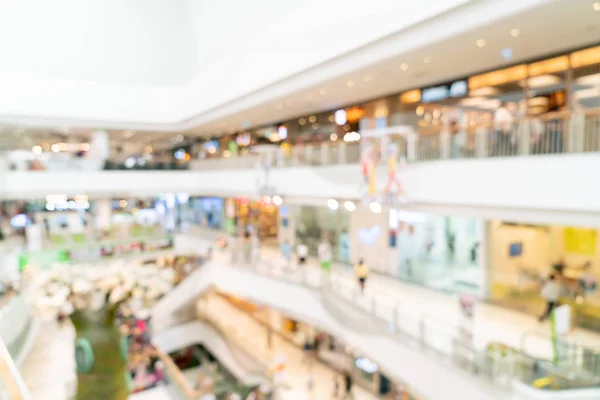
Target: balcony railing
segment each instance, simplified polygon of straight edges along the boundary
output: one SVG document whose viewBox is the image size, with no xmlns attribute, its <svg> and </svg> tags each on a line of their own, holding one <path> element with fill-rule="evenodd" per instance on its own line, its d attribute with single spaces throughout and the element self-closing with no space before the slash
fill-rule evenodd
<svg viewBox="0 0 600 400">
<path fill-rule="evenodd" d="M 420 131 L 410 132 L 404 127 L 395 131 L 394 127 L 383 129 L 380 136 L 387 136 L 387 140 L 397 145 L 399 159 L 409 162 L 421 162 L 454 159 L 525 156 L 552 154 L 600 152 L 600 110 L 596 109 L 582 113 L 557 112 L 518 120 L 505 130 L 496 129 L 491 122 L 474 125 L 459 126 L 452 132 L 445 130 L 440 126 L 433 126 Z M 150 161 L 143 164 L 127 167 L 123 164 L 110 162 L 105 163 L 84 159 L 70 159 L 66 161 L 52 162 L 40 166 L 40 170 L 57 171 L 125 170 L 129 171 L 160 170 L 223 170 L 253 168 L 265 164 L 264 155 L 259 153 L 241 156 L 218 157 L 194 160 L 187 163 L 175 162 L 158 162 Z M 268 163 L 274 168 L 285 167 L 353 164 L 361 161 L 361 147 L 359 142 L 328 141 L 319 144 L 297 145 L 287 150 L 274 147 Z M 382 156 L 382 163 L 387 160 Z"/>
</svg>

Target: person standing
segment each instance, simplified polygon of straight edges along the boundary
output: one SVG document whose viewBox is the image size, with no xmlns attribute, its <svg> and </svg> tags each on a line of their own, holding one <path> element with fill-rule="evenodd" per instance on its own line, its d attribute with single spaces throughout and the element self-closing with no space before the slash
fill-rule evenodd
<svg viewBox="0 0 600 400">
<path fill-rule="evenodd" d="M 298 244 L 296 249 L 298 258 L 298 264 L 301 266 L 305 264 L 307 260 L 308 256 L 308 248 L 305 244 L 301 243 L 299 244 Z"/>
<path fill-rule="evenodd" d="M 330 272 L 331 268 L 332 250 L 330 244 L 324 236 L 322 241 L 318 247 L 318 254 L 321 267 L 325 272 Z"/>
<path fill-rule="evenodd" d="M 512 127 L 514 119 L 512 113 L 508 110 L 506 102 L 502 102 L 501 106 L 494 112 L 494 122 L 496 133 L 495 151 L 493 155 L 498 156 L 503 156 L 512 155 L 512 143 L 513 139 L 512 135 L 513 127 Z"/>
<path fill-rule="evenodd" d="M 558 304 L 562 292 L 562 288 L 560 284 L 557 280 L 555 275 L 551 274 L 547 282 L 543 286 L 541 290 L 541 297 L 545 300 L 546 304 L 546 309 L 543 314 L 539 317 L 539 321 L 541 322 L 550 317 L 552 313 Z"/>
<path fill-rule="evenodd" d="M 362 258 L 358 260 L 358 262 L 354 267 L 354 271 L 362 294 L 363 292 L 364 294 L 365 284 L 369 273 L 369 269 Z"/>
<path fill-rule="evenodd" d="M 352 391 L 353 381 L 351 376 L 349 372 L 345 372 L 344 375 L 344 393 L 343 398 L 346 399 L 352 399 Z"/>
<path fill-rule="evenodd" d="M 286 267 L 289 267 L 291 263 L 291 251 L 292 251 L 290 243 L 286 240 L 285 239 L 281 247 L 282 252 L 286 262 Z"/>
</svg>

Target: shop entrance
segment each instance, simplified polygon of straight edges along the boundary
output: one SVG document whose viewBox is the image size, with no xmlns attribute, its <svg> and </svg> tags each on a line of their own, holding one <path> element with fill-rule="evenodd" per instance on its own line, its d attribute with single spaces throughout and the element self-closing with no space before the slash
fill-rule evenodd
<svg viewBox="0 0 600 400">
<path fill-rule="evenodd" d="M 541 295 L 541 288 L 550 275 L 554 275 L 561 287 L 561 303 L 571 305 L 575 316 L 574 324 L 600 332 L 600 296 L 597 289 L 597 280 L 600 275 L 600 244 L 598 240 L 598 229 L 574 227 L 518 224 L 500 221 L 494 221 L 491 228 L 490 245 L 491 281 L 491 299 L 493 303 L 535 315 L 540 315 L 545 307 L 545 303 Z"/>
</svg>

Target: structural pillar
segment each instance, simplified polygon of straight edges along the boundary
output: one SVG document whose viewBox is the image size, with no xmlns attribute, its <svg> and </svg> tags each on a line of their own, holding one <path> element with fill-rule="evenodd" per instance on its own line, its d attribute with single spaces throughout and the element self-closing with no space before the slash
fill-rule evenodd
<svg viewBox="0 0 600 400">
<path fill-rule="evenodd" d="M 99 199 L 94 202 L 93 213 L 95 220 L 95 225 L 96 229 L 102 232 L 106 232 L 110 231 L 112 224 L 112 199 Z"/>
</svg>

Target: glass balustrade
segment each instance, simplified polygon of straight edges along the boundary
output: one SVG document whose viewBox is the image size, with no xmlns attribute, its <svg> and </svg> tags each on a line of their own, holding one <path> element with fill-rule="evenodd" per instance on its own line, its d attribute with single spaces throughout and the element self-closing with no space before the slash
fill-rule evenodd
<svg viewBox="0 0 600 400">
<path fill-rule="evenodd" d="M 558 112 L 519 120 L 501 130 L 496 128 L 489 122 L 476 125 L 463 126 L 447 131 L 438 126 L 433 129 L 389 136 L 389 141 L 397 145 L 399 158 L 414 162 L 424 162 L 445 159 L 453 159 L 526 156 L 571 153 L 594 152 L 600 151 L 600 110 L 589 110 L 581 113 Z M 90 171 L 103 170 L 138 171 L 223 170 L 253 168 L 260 165 L 260 157 L 255 154 L 236 156 L 214 157 L 186 162 L 164 161 L 147 161 L 130 165 L 123 163 L 108 161 L 104 163 L 85 159 L 70 159 L 66 161 L 48 163 L 34 170 L 47 171 Z M 359 163 L 362 156 L 360 142 L 327 141 L 321 144 L 300 145 L 289 148 L 274 148 L 272 167 L 314 166 Z"/>
<path fill-rule="evenodd" d="M 448 360 L 455 366 L 475 376 L 508 389 L 515 380 L 534 388 L 542 390 L 563 390 L 587 388 L 600 389 L 600 349 L 592 348 L 565 341 L 557 344 L 563 348 L 562 355 L 558 360 L 549 360 L 533 357 L 525 351 L 518 351 L 499 344 L 489 344 L 486 349 L 475 348 L 470 337 L 471 333 L 463 327 L 451 325 L 436 318 L 413 310 L 408 306 L 395 302 L 384 296 L 366 293 L 362 294 L 354 283 L 333 274 L 329 275 L 318 269 L 293 269 L 264 262 L 241 268 L 250 268 L 253 272 L 313 289 L 325 290 L 355 307 L 380 323 L 382 334 L 395 333 L 400 339 L 409 340 L 424 349 Z M 350 327 L 352 321 L 346 321 Z"/>
</svg>

